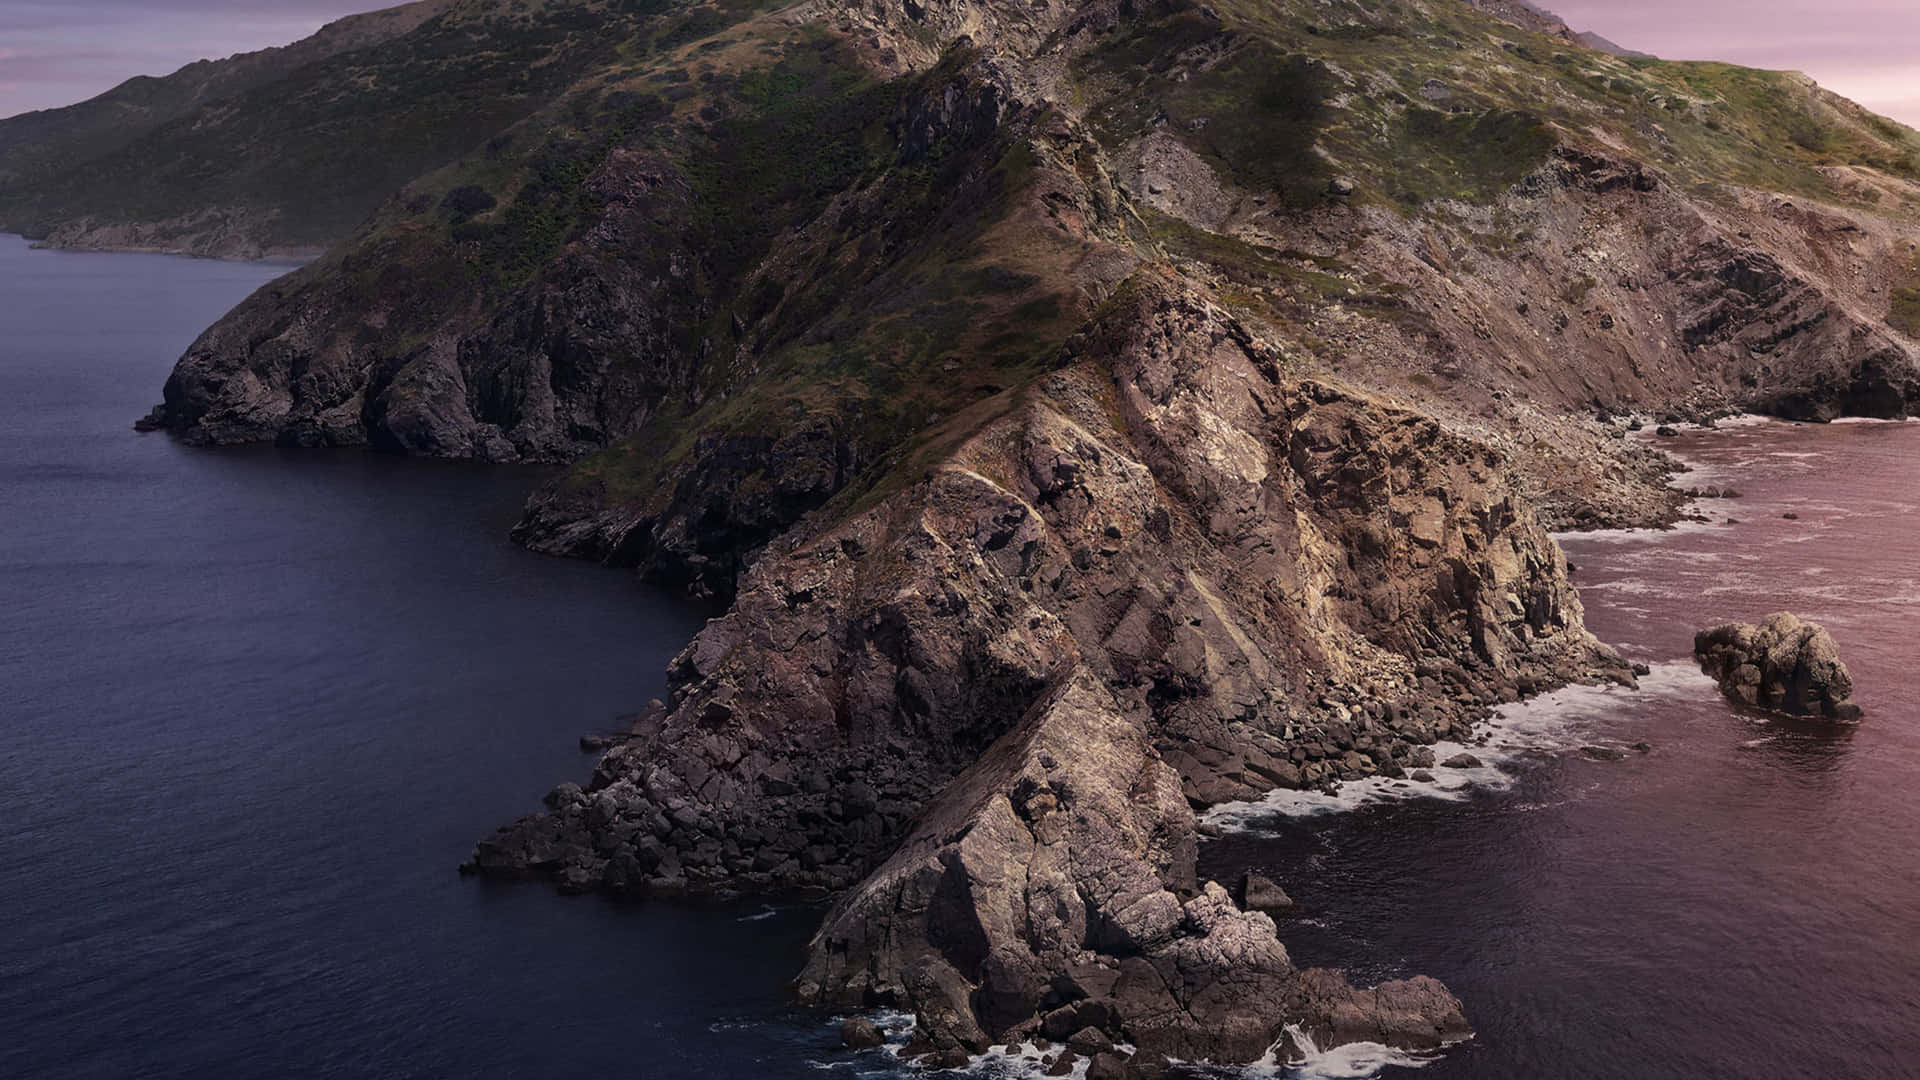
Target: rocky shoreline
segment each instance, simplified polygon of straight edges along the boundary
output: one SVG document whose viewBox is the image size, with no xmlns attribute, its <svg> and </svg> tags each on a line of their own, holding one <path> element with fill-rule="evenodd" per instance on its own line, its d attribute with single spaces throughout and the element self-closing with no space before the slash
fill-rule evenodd
<svg viewBox="0 0 1920 1080">
<path fill-rule="evenodd" d="M 324 256 L 325 247 L 276 245 L 259 241 L 248 229 L 217 218 L 209 221 L 172 222 L 149 225 L 94 225 L 90 223 L 71 224 L 37 235 L 20 233 L 35 248 L 60 251 L 126 254 L 151 254 L 247 262 L 271 260 L 306 263 Z"/>
<path fill-rule="evenodd" d="M 1111 1038 L 1174 1057 L 1239 1063 L 1260 1057 L 1292 1022 L 1333 1042 L 1360 1036 L 1420 1050 L 1465 1033 L 1457 1002 L 1429 982 L 1354 992 L 1334 976 L 1294 970 L 1265 915 L 1239 909 L 1219 885 L 1195 880 L 1196 810 L 1282 787 L 1318 786 L 1434 765 L 1427 743 L 1465 738 L 1490 706 L 1578 679 L 1634 680 L 1627 664 L 1584 632 L 1563 556 L 1510 484 L 1499 456 L 1408 411 L 1283 373 L 1233 318 L 1168 275 L 1139 275 L 1071 347 L 1075 359 L 904 490 L 841 523 L 777 540 L 746 574 L 729 614 L 709 624 L 670 669 L 671 694 L 602 758 L 590 785 L 559 787 L 538 812 L 477 845 L 470 872 L 551 879 L 567 890 L 653 896 L 791 889 L 845 891 L 813 942 L 798 988 L 806 1000 L 914 1011 L 927 1053 L 940 1061 L 1084 1019 Z"/>
</svg>

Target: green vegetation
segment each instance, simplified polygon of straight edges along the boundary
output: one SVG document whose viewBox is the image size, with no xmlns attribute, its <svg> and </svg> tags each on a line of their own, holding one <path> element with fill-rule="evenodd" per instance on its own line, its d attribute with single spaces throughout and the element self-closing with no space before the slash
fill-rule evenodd
<svg viewBox="0 0 1920 1080">
<path fill-rule="evenodd" d="M 1893 289 L 1891 310 L 1888 321 L 1894 328 L 1911 337 L 1920 338 L 1920 283 Z"/>
<path fill-rule="evenodd" d="M 1843 202 L 1853 197 L 1823 170 L 1860 165 L 1904 176 L 1920 176 L 1920 135 L 1829 96 L 1791 73 L 1621 57 L 1579 48 L 1490 19 L 1463 5 L 1341 0 L 1221 0 L 1203 9 L 1175 1 L 1114 31 L 1073 68 L 1096 129 L 1112 148 L 1159 127 L 1196 149 L 1226 179 L 1247 190 L 1276 194 L 1285 206 L 1302 210 L 1324 201 L 1329 178 L 1342 174 L 1358 182 L 1355 198 L 1388 203 L 1411 213 L 1438 200 L 1488 201 L 1539 167 L 1558 142 L 1590 143 L 1595 132 L 1685 182 L 1738 183 Z"/>
<path fill-rule="evenodd" d="M 475 246 L 469 262 L 495 292 L 521 284 L 537 272 L 578 230 L 596 208 L 585 182 L 616 146 L 668 116 L 672 108 L 656 97 L 622 92 L 608 96 L 598 131 L 556 131 L 528 158 L 525 180 L 498 221 L 453 220 L 451 239 Z M 451 201 L 464 191 L 485 190 L 471 183 L 450 191 L 445 200 Z"/>
<path fill-rule="evenodd" d="M 1288 206 L 1307 208 L 1322 200 L 1331 175 L 1327 164 L 1313 149 L 1335 112 L 1324 102 L 1335 90 L 1326 69 L 1303 54 L 1288 53 L 1263 42 L 1253 42 L 1204 67 L 1188 62 L 1190 52 L 1207 50 L 1221 35 L 1220 24 L 1195 9 L 1184 9 L 1158 21 L 1138 23 L 1101 43 L 1080 65 L 1084 77 L 1094 84 L 1124 87 L 1123 91 L 1105 94 L 1090 114 L 1103 139 L 1116 145 L 1164 123 L 1227 176 L 1248 189 L 1276 191 Z"/>
<path fill-rule="evenodd" d="M 752 383 L 742 387 L 737 366 L 714 363 L 694 371 L 688 401 L 671 405 L 638 436 L 575 464 L 567 483 L 613 501 L 646 502 L 672 497 L 663 480 L 688 463 L 705 440 L 822 425 L 877 464 L 856 488 L 864 492 L 956 415 L 1013 391 L 1056 363 L 1060 346 L 1085 315 L 1078 300 L 1062 292 L 1057 268 L 1073 255 L 1007 226 L 1037 173 L 1032 149 L 1018 134 L 987 132 L 974 141 L 941 138 L 909 150 L 892 129 L 910 97 L 944 87 L 963 55 L 916 79 L 873 79 L 830 35 L 803 33 L 765 59 L 751 43 L 717 54 L 672 121 L 593 137 L 593 145 L 643 146 L 685 180 L 685 197 L 656 211 L 654 240 L 619 257 L 642 262 L 681 252 L 677 283 L 691 309 L 711 313 L 671 327 L 682 355 L 732 355 L 750 329 Z M 646 75 L 649 85 L 682 85 L 687 70 L 671 65 Z M 594 216 L 590 201 L 580 201 L 569 238 Z M 562 178 L 555 191 L 584 189 L 578 179 Z M 474 264 L 490 269 L 501 256 L 487 251 Z M 487 167 L 477 163 L 457 175 L 470 178 Z M 491 225 L 504 230 L 513 205 Z M 482 219 L 456 235 L 489 227 Z"/>
<path fill-rule="evenodd" d="M 789 52 L 772 66 L 743 73 L 729 89 L 730 115 L 700 132 L 703 137 L 687 154 L 687 167 L 695 189 L 696 205 L 693 241 L 717 281 L 733 282 L 764 255 L 775 235 L 816 213 L 833 194 L 848 187 L 879 164 L 870 147 L 899 98 L 900 84 L 876 82 L 840 51 L 835 40 L 822 36 L 808 47 Z"/>
<path fill-rule="evenodd" d="M 1543 162 L 1557 140 L 1539 117 L 1526 111 L 1496 109 L 1466 114 L 1445 113 L 1431 108 L 1411 107 L 1406 112 L 1396 153 L 1402 163 L 1393 177 L 1393 197 L 1414 206 L 1443 198 L 1485 203 L 1524 178 Z"/>
<path fill-rule="evenodd" d="M 870 468 L 843 500 L 855 506 L 898 484 L 1060 361 L 1061 346 L 1089 313 L 1078 270 L 1092 245 L 1037 224 L 1055 211 L 1169 257 L 1235 307 L 1281 329 L 1310 353 L 1321 347 L 1301 328 L 1330 303 L 1417 335 L 1434 329 L 1403 285 L 1326 258 L 1220 235 L 1143 208 L 1104 206 L 1112 161 L 1070 160 L 1038 116 L 970 122 L 961 74 L 978 52 L 956 47 L 932 70 L 887 80 L 849 43 L 820 26 L 754 18 L 768 0 L 466 0 L 405 33 L 310 57 L 271 79 L 240 83 L 214 107 L 171 115 L 72 166 L 72 182 L 0 189 L 0 219 L 54 221 L 83 214 L 148 222 L 216 206 L 259 213 L 281 243 L 319 243 L 361 231 L 288 290 L 311 287 L 338 311 L 377 312 L 340 332 L 384 372 L 451 338 L 551 349 L 547 329 L 501 325 L 604 315 L 620 332 L 566 325 L 564 348 L 590 351 L 594 376 L 644 385 L 646 425 L 638 436 L 576 464 L 569 481 L 614 502 L 659 503 L 709 439 L 825 426 Z M 1072 59 L 1067 83 L 1098 139 L 1116 154 L 1150 133 L 1180 140 L 1270 220 L 1289 221 L 1334 199 L 1455 223 L 1467 246 L 1430 260 L 1457 270 L 1470 256 L 1515 254 L 1531 237 L 1509 219 L 1456 205 L 1490 203 L 1548 163 L 1559 144 L 1603 145 L 1707 190 L 1731 180 L 1840 202 L 1856 196 L 1829 175 L 1838 166 L 1920 173 L 1920 135 L 1833 100 L 1788 74 L 1614 57 L 1528 33 L 1455 4 L 1369 0 L 1149 0 Z M 1892 323 L 1920 331 L 1920 287 L 1895 292 Z M 1583 304 L 1597 283 L 1587 276 L 1563 284 L 1566 303 Z M 1075 205 L 1076 182 L 1099 194 Z"/>
</svg>

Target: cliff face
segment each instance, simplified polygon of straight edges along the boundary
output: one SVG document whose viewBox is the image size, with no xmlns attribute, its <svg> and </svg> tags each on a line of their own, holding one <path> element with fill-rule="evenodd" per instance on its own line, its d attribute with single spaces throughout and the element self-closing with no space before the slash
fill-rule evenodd
<svg viewBox="0 0 1920 1080">
<path fill-rule="evenodd" d="M 339 250 L 251 299 L 188 350 L 150 421 L 195 442 L 343 445 L 492 460 L 574 461 L 568 476 L 534 499 L 516 535 L 532 548 L 593 558 L 733 601 L 672 665 L 671 690 L 580 785 L 479 844 L 468 869 L 633 895 L 840 889 L 799 985 L 811 999 L 913 1009 L 925 1052 L 946 1059 L 1022 1033 L 1091 1027 L 1160 1055 L 1249 1061 L 1301 1022 L 1320 1044 L 1368 1037 L 1426 1048 L 1464 1033 L 1458 1002 L 1426 980 L 1355 992 L 1334 974 L 1295 971 L 1268 921 L 1194 878 L 1195 808 L 1418 767 L 1493 704 L 1576 679 L 1632 679 L 1589 634 L 1547 524 L 1647 523 L 1674 513 L 1661 464 L 1624 437 L 1627 413 L 1682 418 L 1745 407 L 1810 418 L 1903 414 L 1918 396 L 1920 138 L 1787 76 L 1615 57 L 1454 4 L 1096 3 L 803 5 L 771 14 L 716 8 L 579 81 L 476 153 L 411 183 Z"/>
<path fill-rule="evenodd" d="M 929 1051 L 978 1050 L 1017 1035 L 1092 1025 L 1159 1054 L 1240 1061 L 1257 1059 L 1293 1021 L 1330 1031 L 1332 1002 L 1355 1000 L 1342 982 L 1295 972 L 1265 915 L 1245 914 L 1194 878 L 1194 809 L 1284 786 L 1318 786 L 1432 763 L 1420 745 L 1467 730 L 1485 704 L 1574 678 L 1632 676 L 1583 630 L 1561 554 L 1510 485 L 1500 456 L 1417 415 L 1300 377 L 1286 357 L 1164 270 L 1146 269 L 1124 284 L 1048 375 L 952 425 L 967 437 L 915 465 L 911 486 L 776 542 L 748 573 L 731 612 L 708 626 L 672 667 L 673 696 L 603 759 L 587 789 L 564 787 L 537 813 L 478 846 L 472 869 L 629 893 L 853 886 L 815 940 L 801 992 L 824 1001 L 912 1008 Z M 1423 1001 L 1411 1014 L 1369 1020 L 1399 1045 L 1431 1047 L 1466 1030 L 1451 997 L 1425 985 L 1384 989 Z"/>
</svg>

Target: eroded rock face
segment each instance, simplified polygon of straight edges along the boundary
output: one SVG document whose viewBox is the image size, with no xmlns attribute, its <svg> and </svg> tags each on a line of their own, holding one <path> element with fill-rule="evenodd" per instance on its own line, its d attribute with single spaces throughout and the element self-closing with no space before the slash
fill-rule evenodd
<svg viewBox="0 0 1920 1080">
<path fill-rule="evenodd" d="M 1215 307 L 1156 274 L 1143 275 L 1070 350 L 1072 365 L 1042 380 L 905 490 L 831 528 L 777 542 L 747 575 L 730 613 L 708 625 L 670 669 L 671 699 L 602 761 L 591 789 L 615 803 L 604 827 L 583 810 L 538 816 L 481 847 L 480 865 L 506 871 L 534 866 L 516 836 L 567 835 L 590 877 L 623 845 L 641 845 L 634 828 L 680 854 L 666 872 L 619 885 L 649 888 L 842 887 L 887 854 L 908 817 L 1025 715 L 1063 665 L 1082 664 L 1152 720 L 1151 734 L 1193 807 L 1417 767 L 1414 747 L 1466 731 L 1483 706 L 1591 673 L 1630 680 L 1624 664 L 1585 634 L 1560 551 L 1510 489 L 1496 454 L 1416 415 L 1280 374 L 1276 358 Z"/>
<path fill-rule="evenodd" d="M 1726 624 L 1701 631 L 1696 635 L 1694 649 L 1703 671 L 1715 678 L 1728 698 L 1740 704 L 1774 710 L 1798 716 L 1814 716 L 1848 722 L 1860 720 L 1861 710 L 1850 701 L 1854 683 L 1829 632 L 1786 611 L 1772 614 L 1760 624 Z"/>
<path fill-rule="evenodd" d="M 1295 971 L 1266 914 L 1237 908 L 1221 885 L 1194 882 L 1195 826 L 1174 771 L 1151 746 L 1149 713 L 1121 702 L 1093 673 L 1076 664 L 1011 733 L 944 791 L 887 863 L 838 903 L 815 938 L 797 988 L 805 999 L 841 1004 L 910 1006 L 922 1020 L 914 1050 L 936 1055 L 1044 1034 L 1088 1055 L 1130 1041 L 1146 1056 L 1233 1062 L 1254 1061 L 1280 1040 L 1285 1024 L 1301 1021 L 1328 1046 L 1363 1038 L 1423 1050 L 1469 1033 L 1458 1002 L 1431 979 L 1355 991 L 1334 973 Z"/>
<path fill-rule="evenodd" d="M 1401 989 L 1353 993 L 1302 980 L 1263 913 L 1241 911 L 1219 886 L 1194 881 L 1194 809 L 1284 786 L 1318 786 L 1430 764 L 1421 744 L 1465 733 L 1487 704 L 1579 677 L 1632 678 L 1617 656 L 1586 635 L 1560 552 L 1512 490 L 1498 455 L 1416 414 L 1284 373 L 1284 359 L 1175 278 L 1147 271 L 1128 283 L 1049 374 L 927 468 L 919 481 L 834 525 L 778 540 L 749 572 L 729 614 L 711 623 L 671 668 L 672 697 L 605 756 L 588 788 L 558 788 L 548 806 L 477 846 L 471 869 L 628 893 L 851 887 L 814 942 L 801 991 L 818 1000 L 912 1008 L 931 1054 L 954 1054 L 1037 1029 L 1063 1039 L 1087 1027 L 1169 1056 L 1245 1062 L 1265 1053 L 1286 1023 L 1317 1017 L 1327 1033 L 1367 1030 L 1399 1045 L 1429 1045 L 1465 1030 L 1451 998 Z"/>
</svg>

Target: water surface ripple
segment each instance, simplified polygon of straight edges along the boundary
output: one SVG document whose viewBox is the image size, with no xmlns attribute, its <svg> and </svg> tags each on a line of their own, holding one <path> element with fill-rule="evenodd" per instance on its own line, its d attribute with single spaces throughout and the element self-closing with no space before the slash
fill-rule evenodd
<svg viewBox="0 0 1920 1080">
<path fill-rule="evenodd" d="M 489 886 L 453 872 L 478 835 L 532 806 L 555 781 L 591 771 L 574 739 L 660 692 L 664 667 L 703 616 L 605 569 L 526 554 L 504 538 L 539 473 L 341 452 L 194 450 L 129 427 L 153 402 L 173 360 L 205 325 L 284 268 L 158 257 L 31 252 L 15 237 L 0 240 L 0 812 L 0 1078 L 50 1078 L 818 1076 L 807 1056 L 830 1043 L 821 1018 L 789 1009 L 783 986 L 819 913 L 802 908 L 694 910 L 560 898 L 543 886 Z"/>
</svg>

